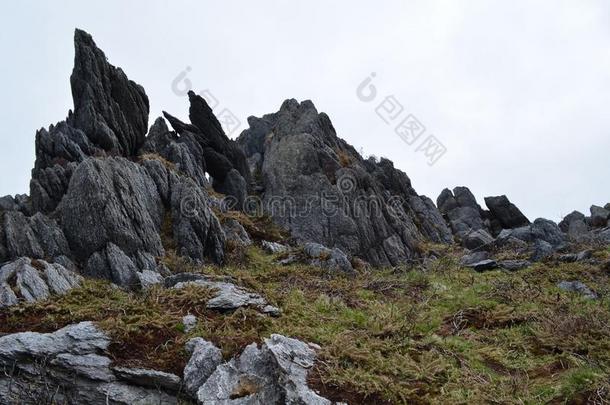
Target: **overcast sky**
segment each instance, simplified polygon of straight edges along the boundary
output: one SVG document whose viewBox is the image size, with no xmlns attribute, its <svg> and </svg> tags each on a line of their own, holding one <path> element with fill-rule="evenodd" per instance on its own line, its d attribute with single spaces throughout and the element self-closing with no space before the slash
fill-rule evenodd
<svg viewBox="0 0 610 405">
<path fill-rule="evenodd" d="M 144 86 L 151 103 L 150 123 L 164 110 L 186 118 L 189 103 L 172 89 L 172 83 L 183 71 L 196 92 L 208 90 L 219 102 L 216 113 L 228 108 L 242 123 L 240 129 L 246 129 L 246 117 L 277 111 L 284 98 L 311 99 L 320 111 L 328 112 L 339 135 L 367 155 L 386 156 L 409 175 L 417 192 L 435 198 L 444 187 L 468 185 L 483 206 L 483 196 L 505 194 L 531 219 L 542 216 L 556 220 L 576 208 L 586 213 L 590 205 L 610 202 L 610 2 L 601 1 L 372 1 L 106 1 L 94 3 L 80 1 L 44 2 L 24 1 L 4 3 L 0 17 L 0 87 L 3 93 L 0 102 L 0 195 L 27 192 L 34 155 L 35 130 L 63 120 L 72 106 L 69 78 L 73 63 L 73 31 L 76 26 L 90 32 L 111 63 L 124 69 L 129 78 Z M 406 144 L 394 131 L 396 124 L 411 113 L 427 130 L 413 145 Z M 417 145 L 433 134 L 448 150 L 432 167 Z M 387 124 L 376 113 L 376 106 L 390 95 L 405 108 L 401 115 Z M 366 103 L 357 96 L 357 87 L 373 72 L 377 99 Z"/>
</svg>

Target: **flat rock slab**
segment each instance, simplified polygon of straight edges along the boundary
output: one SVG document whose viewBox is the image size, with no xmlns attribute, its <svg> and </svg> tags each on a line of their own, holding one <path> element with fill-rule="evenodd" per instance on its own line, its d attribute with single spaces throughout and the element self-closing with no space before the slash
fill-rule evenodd
<svg viewBox="0 0 610 405">
<path fill-rule="evenodd" d="M 224 280 L 220 281 L 204 275 L 190 274 L 184 274 L 179 278 L 175 278 L 168 283 L 182 279 L 183 281 L 179 281 L 169 287 L 180 289 L 190 285 L 196 285 L 204 287 L 214 291 L 215 295 L 212 299 L 207 302 L 206 307 L 210 309 L 224 311 L 230 311 L 235 310 L 241 307 L 252 307 L 256 308 L 263 313 L 273 316 L 279 316 L 281 312 L 278 308 L 268 304 L 267 300 L 259 294 L 247 290 L 234 284 Z"/>
<path fill-rule="evenodd" d="M 498 263 L 494 260 L 490 259 L 486 259 L 475 263 L 473 263 L 467 266 L 479 272 L 484 271 L 490 270 L 494 269 L 498 267 Z"/>
<path fill-rule="evenodd" d="M 579 281 L 562 281 L 557 284 L 557 287 L 565 291 L 577 293 L 583 296 L 588 299 L 597 299 L 599 296 L 583 283 Z"/>
</svg>

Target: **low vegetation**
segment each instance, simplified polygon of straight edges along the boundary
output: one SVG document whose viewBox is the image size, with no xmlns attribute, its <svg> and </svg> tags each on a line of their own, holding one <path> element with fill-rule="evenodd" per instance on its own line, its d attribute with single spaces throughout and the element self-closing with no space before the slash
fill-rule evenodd
<svg viewBox="0 0 610 405">
<path fill-rule="evenodd" d="M 476 273 L 457 264 L 458 253 L 449 248 L 426 246 L 438 252 L 441 259 L 408 267 L 383 270 L 361 270 L 356 278 L 331 275 L 319 268 L 302 265 L 278 266 L 274 257 L 253 246 L 245 252 L 245 260 L 223 267 L 191 265 L 176 257 L 166 261 L 171 271 L 192 271 L 232 277 L 236 283 L 262 293 L 271 303 L 282 308 L 283 315 L 273 319 L 252 309 L 243 309 L 230 313 L 218 313 L 206 309 L 205 304 L 212 294 L 207 289 L 192 287 L 181 290 L 157 288 L 138 293 L 127 293 L 100 281 L 86 281 L 82 287 L 48 301 L 0 310 L 0 331 L 5 333 L 28 330 L 49 331 L 81 320 L 94 320 L 114 338 L 110 352 L 116 363 L 156 368 L 180 374 L 187 359 L 183 344 L 191 337 L 201 336 L 216 343 L 228 358 L 250 343 L 259 341 L 275 332 L 316 343 L 322 347 L 317 364 L 310 374 L 310 384 L 328 398 L 356 403 L 386 404 L 401 403 L 512 403 L 519 404 L 608 403 L 610 396 L 610 272 L 600 266 L 580 263 L 560 264 L 554 263 L 538 264 L 517 272 L 495 271 Z M 596 301 L 557 289 L 557 281 L 575 279 L 584 282 L 600 296 Z M 185 333 L 182 316 L 193 313 L 198 319 L 197 328 Z M 596 257 L 608 258 L 609 250 L 602 249 L 595 252 Z"/>
</svg>

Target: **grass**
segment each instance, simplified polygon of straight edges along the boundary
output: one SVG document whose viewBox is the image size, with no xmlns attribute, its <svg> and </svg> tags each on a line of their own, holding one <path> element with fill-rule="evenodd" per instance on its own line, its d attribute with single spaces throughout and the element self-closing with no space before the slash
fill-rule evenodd
<svg viewBox="0 0 610 405">
<path fill-rule="evenodd" d="M 279 266 L 273 262 L 276 258 L 253 246 L 245 252 L 246 258 L 224 267 L 193 265 L 176 256 L 166 260 L 171 271 L 194 271 L 215 275 L 231 276 L 236 283 L 261 293 L 284 313 L 279 318 L 269 318 L 249 308 L 223 314 L 204 309 L 211 292 L 203 289 L 167 290 L 155 288 L 146 292 L 128 293 L 98 281 L 90 281 L 62 297 L 35 304 L 26 304 L 0 311 L 0 331 L 38 330 L 47 332 L 80 320 L 94 320 L 114 338 L 110 353 L 117 363 L 155 368 L 180 374 L 185 362 L 184 343 L 192 337 L 201 336 L 218 344 L 227 359 L 254 341 L 258 342 L 272 333 L 279 333 L 319 344 L 322 348 L 316 365 L 310 373 L 310 384 L 331 399 L 370 404 L 419 403 L 465 404 L 478 403 L 529 404 L 608 403 L 610 399 L 610 272 L 599 266 L 579 263 L 537 264 L 518 272 L 495 271 L 476 273 L 458 265 L 457 252 L 445 247 L 423 246 L 424 251 L 432 249 L 442 257 L 437 261 L 410 267 L 374 271 L 363 268 L 355 278 L 331 275 L 318 268 L 302 265 Z M 559 280 L 581 280 L 601 296 L 599 300 L 586 300 L 576 294 L 561 291 L 555 286 Z M 197 316 L 199 323 L 193 331 L 185 334 L 181 319 L 187 313 Z M 595 252 L 596 257 L 608 257 L 607 247 Z"/>
</svg>

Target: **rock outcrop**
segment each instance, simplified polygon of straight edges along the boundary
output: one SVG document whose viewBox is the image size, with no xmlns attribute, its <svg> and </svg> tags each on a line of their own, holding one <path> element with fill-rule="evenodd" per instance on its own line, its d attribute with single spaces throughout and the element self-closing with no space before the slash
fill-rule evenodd
<svg viewBox="0 0 610 405">
<path fill-rule="evenodd" d="M 8 306 L 17 305 L 20 301 L 33 302 L 49 298 L 53 294 L 61 295 L 80 284 L 82 277 L 61 265 L 57 263 L 48 263 L 42 260 L 35 260 L 28 258 L 20 258 L 5 265 L 0 268 L 0 308 Z"/>
<path fill-rule="evenodd" d="M 289 230 L 299 241 L 320 243 L 331 248 L 338 248 L 350 256 L 356 256 L 378 266 L 399 264 L 416 255 L 416 245 L 423 240 L 445 243 L 451 242 L 451 234 L 440 214 L 429 199 L 418 196 L 406 174 L 394 168 L 389 160 L 364 159 L 349 145 L 337 136 L 328 116 L 318 112 L 311 101 L 286 100 L 277 113 L 258 118 L 249 117 L 250 128 L 241 133 L 238 141 L 248 156 L 257 183 L 255 188 L 262 191 L 262 208 L 279 224 Z"/>
</svg>

